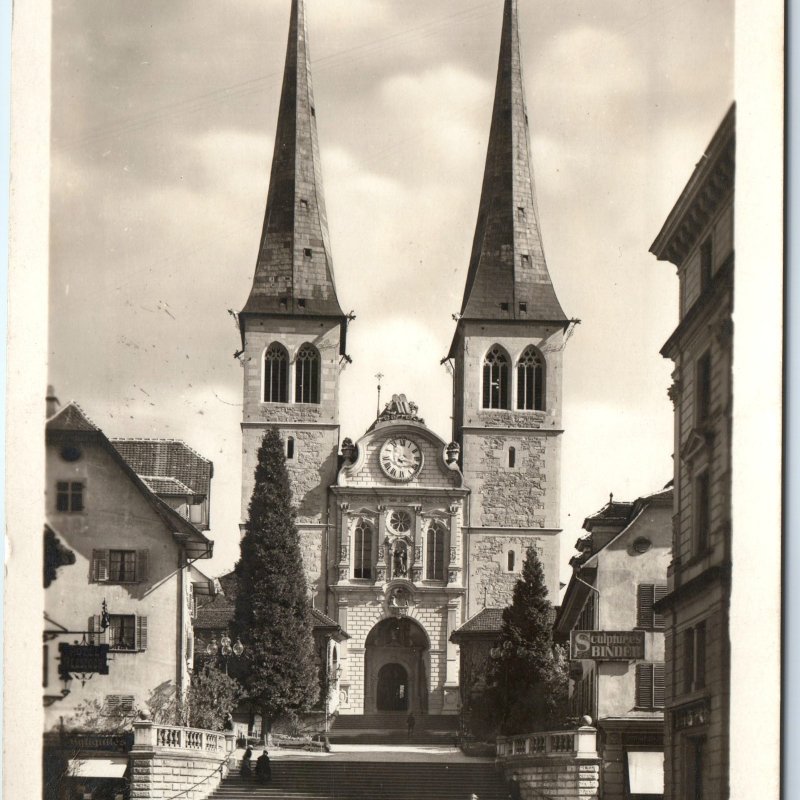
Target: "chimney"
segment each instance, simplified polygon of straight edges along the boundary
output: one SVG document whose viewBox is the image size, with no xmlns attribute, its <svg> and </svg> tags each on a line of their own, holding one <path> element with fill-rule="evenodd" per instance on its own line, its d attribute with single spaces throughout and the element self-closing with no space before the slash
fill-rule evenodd
<svg viewBox="0 0 800 800">
<path fill-rule="evenodd" d="M 48 385 L 47 389 L 46 404 L 46 418 L 49 419 L 57 413 L 60 407 L 59 399 L 55 395 L 55 391 L 53 385 Z"/>
</svg>

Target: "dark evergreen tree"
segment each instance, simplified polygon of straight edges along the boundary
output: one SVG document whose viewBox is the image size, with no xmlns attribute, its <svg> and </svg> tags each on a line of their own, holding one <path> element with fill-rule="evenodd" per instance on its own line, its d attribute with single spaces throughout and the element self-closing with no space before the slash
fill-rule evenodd
<svg viewBox="0 0 800 800">
<path fill-rule="evenodd" d="M 267 728 L 282 714 L 310 709 L 318 699 L 319 686 L 312 630 L 311 607 L 308 599 L 297 530 L 282 442 L 275 430 L 269 429 L 259 450 L 254 484 L 245 531 L 240 547 L 240 558 L 236 565 L 237 588 L 232 638 L 239 637 L 245 646 L 239 676 L 254 710 L 262 714 Z"/>
<path fill-rule="evenodd" d="M 553 615 L 541 563 L 534 548 L 527 549 L 521 577 L 515 585 L 512 604 L 504 609 L 501 635 L 497 645 L 491 652 L 487 685 L 489 706 L 494 710 L 494 723 L 499 732 L 506 735 L 561 727 L 565 721 L 568 678 L 565 664 L 558 649 L 553 647 L 552 634 Z"/>
</svg>

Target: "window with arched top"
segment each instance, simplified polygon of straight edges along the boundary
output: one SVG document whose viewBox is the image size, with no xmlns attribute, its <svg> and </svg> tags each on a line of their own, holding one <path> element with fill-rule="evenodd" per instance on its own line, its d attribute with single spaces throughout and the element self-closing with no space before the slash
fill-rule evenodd
<svg viewBox="0 0 800 800">
<path fill-rule="evenodd" d="M 354 578 L 372 579 L 372 572 L 373 558 L 372 554 L 373 532 L 372 526 L 364 520 L 359 520 L 354 531 L 353 550 Z"/>
<path fill-rule="evenodd" d="M 515 552 L 513 550 L 509 550 L 507 554 L 507 571 L 512 572 L 515 570 L 516 556 Z"/>
<path fill-rule="evenodd" d="M 288 402 L 288 353 L 279 343 L 272 343 L 267 349 L 264 358 L 264 402 L 279 402 L 284 403 Z"/>
<path fill-rule="evenodd" d="M 443 580 L 445 571 L 445 542 L 446 530 L 444 525 L 440 521 L 435 521 L 430 524 L 427 532 L 426 549 L 426 578 L 432 580 Z"/>
<path fill-rule="evenodd" d="M 544 410 L 544 359 L 539 351 L 534 346 L 529 346 L 522 354 L 517 364 L 517 408 L 524 410 Z"/>
<path fill-rule="evenodd" d="M 482 407 L 488 409 L 509 409 L 509 359 L 503 350 L 498 345 L 494 345 L 489 350 L 484 358 L 483 367 L 483 382 Z"/>
<path fill-rule="evenodd" d="M 295 402 L 302 403 L 320 403 L 320 357 L 316 347 L 307 343 L 301 346 L 297 354 L 295 366 Z"/>
</svg>

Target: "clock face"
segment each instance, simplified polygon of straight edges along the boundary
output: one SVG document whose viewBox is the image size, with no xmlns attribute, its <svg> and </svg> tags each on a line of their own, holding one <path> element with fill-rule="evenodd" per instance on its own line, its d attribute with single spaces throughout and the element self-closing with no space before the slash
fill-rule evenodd
<svg viewBox="0 0 800 800">
<path fill-rule="evenodd" d="M 422 466 L 422 453 L 418 445 L 411 440 L 404 437 L 398 437 L 387 440 L 381 448 L 379 455 L 380 465 L 385 474 L 394 480 L 405 481 L 411 480 L 420 470 Z"/>
</svg>

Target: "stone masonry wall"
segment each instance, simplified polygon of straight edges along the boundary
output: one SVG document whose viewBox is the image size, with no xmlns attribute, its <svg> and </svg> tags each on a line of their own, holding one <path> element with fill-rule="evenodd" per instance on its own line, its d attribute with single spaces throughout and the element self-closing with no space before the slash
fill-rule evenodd
<svg viewBox="0 0 800 800">
<path fill-rule="evenodd" d="M 131 753 L 131 800 L 166 800 L 180 794 L 181 800 L 203 800 L 211 795 L 227 772 L 227 765 L 225 760 L 186 753 L 165 755 L 148 753 Z"/>
<path fill-rule="evenodd" d="M 542 535 L 471 530 L 468 539 L 468 560 L 470 595 L 467 615 L 472 616 L 483 607 L 504 607 L 511 602 L 513 589 L 521 574 L 522 566 L 527 548 L 533 544 L 543 565 L 546 585 L 552 602 L 558 602 L 559 575 L 558 566 L 559 546 L 557 533 L 543 533 Z M 515 570 L 510 572 L 506 569 L 509 550 L 514 552 Z"/>
<path fill-rule="evenodd" d="M 523 800 L 542 800 L 542 798 L 551 798 L 559 800 L 598 800 L 600 796 L 600 759 L 551 758 L 544 759 L 530 759 L 507 765 L 505 770 L 507 778 L 517 773 Z"/>
</svg>

